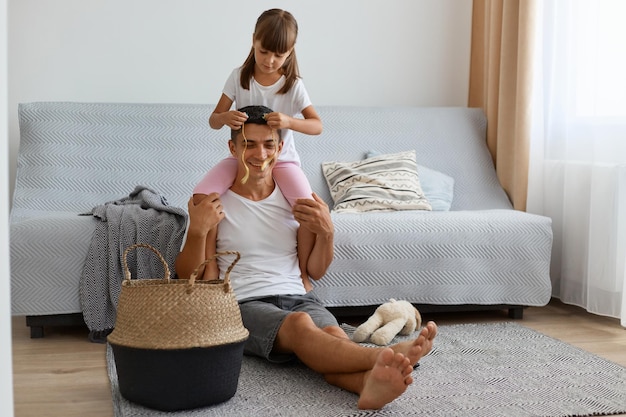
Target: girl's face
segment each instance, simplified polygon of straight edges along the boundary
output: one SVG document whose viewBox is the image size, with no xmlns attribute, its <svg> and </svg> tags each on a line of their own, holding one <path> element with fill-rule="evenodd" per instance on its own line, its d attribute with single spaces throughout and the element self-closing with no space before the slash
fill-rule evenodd
<svg viewBox="0 0 626 417">
<path fill-rule="evenodd" d="M 291 53 L 292 49 L 285 53 L 276 53 L 263 48 L 260 41 L 255 40 L 253 44 L 256 70 L 257 70 L 265 74 L 272 74 L 280 70 Z"/>
</svg>

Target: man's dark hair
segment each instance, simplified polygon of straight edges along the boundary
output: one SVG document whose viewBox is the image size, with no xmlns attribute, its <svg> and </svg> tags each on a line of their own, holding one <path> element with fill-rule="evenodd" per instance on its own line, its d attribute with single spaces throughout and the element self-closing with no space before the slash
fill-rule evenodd
<svg viewBox="0 0 626 417">
<path fill-rule="evenodd" d="M 238 111 L 245 113 L 249 116 L 243 125 L 252 123 L 255 124 L 267 125 L 267 121 L 265 119 L 265 115 L 273 112 L 273 110 L 265 106 L 257 105 L 250 106 L 246 106 L 238 109 Z M 231 140 L 235 140 L 237 136 L 241 131 L 241 129 L 236 130 L 231 130 Z M 277 130 L 279 140 L 283 139 L 282 138 L 281 131 Z"/>
</svg>

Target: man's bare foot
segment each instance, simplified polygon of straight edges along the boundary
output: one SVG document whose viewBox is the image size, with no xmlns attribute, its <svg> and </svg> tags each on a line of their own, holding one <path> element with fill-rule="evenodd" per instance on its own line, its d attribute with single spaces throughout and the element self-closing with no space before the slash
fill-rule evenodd
<svg viewBox="0 0 626 417">
<path fill-rule="evenodd" d="M 409 359 L 411 366 L 416 365 L 422 357 L 426 356 L 432 349 L 433 341 L 437 334 L 437 327 L 434 322 L 430 321 L 421 330 L 419 335 L 416 339 L 399 343 L 395 345 L 391 346 L 394 352 L 403 354 Z"/>
<path fill-rule="evenodd" d="M 411 374 L 413 369 L 408 358 L 400 353 L 395 353 L 391 348 L 386 348 L 381 351 L 378 356 L 374 367 L 366 373 L 364 385 L 359 398 L 357 405 L 359 409 L 377 409 L 381 408 L 401 395 L 413 381 Z"/>
</svg>

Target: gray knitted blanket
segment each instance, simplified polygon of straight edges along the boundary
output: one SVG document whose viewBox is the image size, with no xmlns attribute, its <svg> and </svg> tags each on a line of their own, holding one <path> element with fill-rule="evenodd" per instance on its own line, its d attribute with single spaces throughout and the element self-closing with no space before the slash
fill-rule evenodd
<svg viewBox="0 0 626 417">
<path fill-rule="evenodd" d="M 86 259 L 80 284 L 80 300 L 84 319 L 90 331 L 90 340 L 97 342 L 106 342 L 106 337 L 113 329 L 116 317 L 116 308 L 123 278 L 122 257 L 125 249 L 136 243 L 146 243 L 157 249 L 168 263 L 172 275 L 175 275 L 174 263 L 180 248 L 186 227 L 187 213 L 181 208 L 170 206 L 165 198 L 147 187 L 137 186 L 129 196 L 94 207 L 91 214 L 100 221 L 96 227 Z M 128 253 L 127 264 L 133 278 L 163 278 L 164 268 L 157 256 L 151 251 L 144 248 L 138 248 Z"/>
</svg>

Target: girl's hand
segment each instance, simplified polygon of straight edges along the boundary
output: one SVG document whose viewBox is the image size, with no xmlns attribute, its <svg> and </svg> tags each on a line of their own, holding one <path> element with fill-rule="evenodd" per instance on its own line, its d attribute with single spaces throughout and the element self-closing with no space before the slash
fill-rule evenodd
<svg viewBox="0 0 626 417">
<path fill-rule="evenodd" d="M 234 110 L 226 112 L 221 114 L 221 118 L 224 125 L 228 126 L 231 130 L 239 130 L 247 119 L 249 116 L 245 113 Z"/>
<path fill-rule="evenodd" d="M 291 118 L 283 113 L 276 112 L 272 112 L 265 115 L 265 119 L 269 127 L 273 129 L 289 129 L 291 125 Z"/>
</svg>

